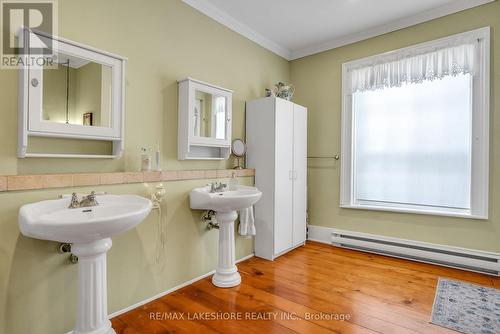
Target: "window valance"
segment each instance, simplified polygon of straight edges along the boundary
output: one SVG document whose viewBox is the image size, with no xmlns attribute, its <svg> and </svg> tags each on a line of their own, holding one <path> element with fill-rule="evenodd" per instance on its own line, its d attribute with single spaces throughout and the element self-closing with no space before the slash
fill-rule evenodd
<svg viewBox="0 0 500 334">
<path fill-rule="evenodd" d="M 381 61 L 362 67 L 350 70 L 351 82 L 351 92 L 365 91 L 391 87 L 397 87 L 407 83 L 417 83 L 427 80 L 439 79 L 449 75 L 468 74 L 474 75 L 477 42 L 471 41 L 457 45 L 449 46 L 436 49 L 418 54 L 407 54 L 397 55 L 395 60 L 392 56 L 387 58 L 392 60 Z"/>
</svg>

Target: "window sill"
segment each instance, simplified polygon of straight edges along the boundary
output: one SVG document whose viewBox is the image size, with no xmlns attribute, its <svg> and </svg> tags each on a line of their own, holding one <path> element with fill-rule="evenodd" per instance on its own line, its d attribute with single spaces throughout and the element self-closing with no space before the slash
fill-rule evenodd
<svg viewBox="0 0 500 334">
<path fill-rule="evenodd" d="M 419 214 L 450 217 L 471 219 L 486 220 L 488 219 L 488 215 L 479 215 L 470 213 L 462 212 L 453 212 L 435 209 L 402 208 L 398 207 L 377 205 L 357 204 L 341 204 L 339 208 L 351 209 L 355 209 L 377 211 L 383 211 L 401 213 Z"/>
</svg>

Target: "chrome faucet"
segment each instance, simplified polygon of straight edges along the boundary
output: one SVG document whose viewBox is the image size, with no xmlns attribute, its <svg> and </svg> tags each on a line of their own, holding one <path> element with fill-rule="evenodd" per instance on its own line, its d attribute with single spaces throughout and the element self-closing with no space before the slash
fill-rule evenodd
<svg viewBox="0 0 500 334">
<path fill-rule="evenodd" d="M 96 196 L 94 191 L 92 191 L 88 196 L 84 196 L 81 201 L 78 201 L 78 197 L 76 193 L 73 193 L 69 207 L 70 208 L 90 207 L 94 206 L 98 206 L 99 204 L 96 199 Z"/>
<path fill-rule="evenodd" d="M 223 192 L 227 185 L 221 182 L 220 183 L 214 182 L 213 182 L 209 184 L 210 186 L 210 193 Z"/>
</svg>

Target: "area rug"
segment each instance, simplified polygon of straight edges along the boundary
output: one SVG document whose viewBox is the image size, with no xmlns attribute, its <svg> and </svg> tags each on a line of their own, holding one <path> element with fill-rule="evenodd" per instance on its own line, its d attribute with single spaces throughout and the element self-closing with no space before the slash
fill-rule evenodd
<svg viewBox="0 0 500 334">
<path fill-rule="evenodd" d="M 434 324 L 468 334 L 500 334 L 500 290 L 480 286 L 463 282 L 440 278 L 438 282 L 433 306 L 431 322 Z"/>
</svg>

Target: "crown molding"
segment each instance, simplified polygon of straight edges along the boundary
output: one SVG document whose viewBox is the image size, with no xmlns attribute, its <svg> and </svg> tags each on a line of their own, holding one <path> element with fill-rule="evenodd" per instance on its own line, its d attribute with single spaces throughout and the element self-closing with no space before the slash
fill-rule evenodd
<svg viewBox="0 0 500 334">
<path fill-rule="evenodd" d="M 214 6 L 207 0 L 182 0 L 183 2 L 216 21 L 234 31 L 276 54 L 290 61 L 347 45 L 405 28 L 452 14 L 489 3 L 497 0 L 460 0 L 426 11 L 400 19 L 362 31 L 351 34 L 322 43 L 295 50 L 290 50 L 283 46 L 269 39 L 247 26 L 241 23 L 231 16 Z"/>
<path fill-rule="evenodd" d="M 354 43 L 405 28 L 432 20 L 452 14 L 475 7 L 496 1 L 497 0 L 462 0 L 448 4 L 426 11 L 381 25 L 359 32 L 341 37 L 318 45 L 314 45 L 302 49 L 291 51 L 291 60 L 293 60 L 308 56 Z"/>
<path fill-rule="evenodd" d="M 291 60 L 291 51 L 275 42 L 265 37 L 254 30 L 238 21 L 231 16 L 212 5 L 209 1 L 203 0 L 182 0 L 183 2 L 209 17 L 232 30 L 249 39 L 259 45 L 284 58 L 287 60 Z"/>
</svg>

